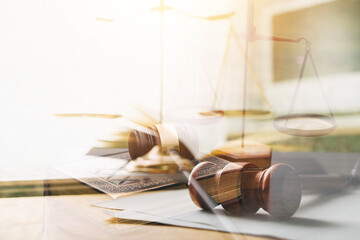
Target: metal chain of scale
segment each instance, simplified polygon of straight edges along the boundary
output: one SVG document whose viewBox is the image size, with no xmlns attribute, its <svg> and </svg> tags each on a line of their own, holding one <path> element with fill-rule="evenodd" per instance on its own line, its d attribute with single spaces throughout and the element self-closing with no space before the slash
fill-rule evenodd
<svg viewBox="0 0 360 240">
<path fill-rule="evenodd" d="M 286 134 L 292 135 L 294 136 L 311 137 L 326 135 L 332 132 L 336 128 L 336 124 L 334 119 L 334 115 L 331 109 L 324 90 L 322 85 L 320 79 L 314 60 L 311 54 L 311 42 L 304 38 L 298 38 L 299 42 L 303 39 L 306 43 L 304 59 L 302 64 L 299 77 L 291 102 L 288 114 L 286 115 L 280 116 L 274 119 L 274 125 L 277 130 Z M 322 94 L 329 112 L 330 117 L 321 114 L 309 113 L 300 113 L 294 114 L 294 111 L 301 84 L 303 79 L 305 68 L 308 58 L 309 58 Z"/>
</svg>

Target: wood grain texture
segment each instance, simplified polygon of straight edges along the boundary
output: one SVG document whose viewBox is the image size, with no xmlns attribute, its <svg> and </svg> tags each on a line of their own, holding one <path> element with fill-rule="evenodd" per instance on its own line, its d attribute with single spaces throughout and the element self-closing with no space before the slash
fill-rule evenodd
<svg viewBox="0 0 360 240">
<path fill-rule="evenodd" d="M 222 146 L 217 148 L 212 151 L 211 154 L 227 160 L 233 162 L 248 162 L 256 164 L 259 168 L 269 168 L 271 164 L 271 160 L 272 150 L 270 146 L 263 144 L 255 142 L 249 141 L 245 141 L 244 147 L 241 147 L 240 141 L 231 141 Z"/>
<path fill-rule="evenodd" d="M 259 168 L 253 163 L 229 163 L 224 167 L 220 169 L 216 167 L 216 163 L 202 162 L 195 167 L 190 175 L 188 186 L 191 197 L 195 204 L 206 210 L 209 208 L 204 201 L 203 193 L 199 192 L 195 186 L 198 182 L 207 193 L 217 204 L 221 204 L 226 210 L 234 214 L 255 214 L 260 207 L 274 217 L 285 218 L 292 216 L 298 208 L 301 200 L 301 192 L 300 179 L 294 168 L 286 164 L 276 164 L 267 169 L 263 170 Z"/>
<path fill-rule="evenodd" d="M 150 239 L 164 240 L 170 238 L 175 240 L 188 239 L 210 240 L 214 239 L 260 240 L 269 238 L 247 235 L 235 234 L 213 231 L 171 226 L 153 223 L 114 218 L 110 217 L 101 210 L 103 209 L 91 207 L 91 202 L 109 200 L 109 196 L 105 194 L 94 194 L 96 195 L 56 196 L 47 197 L 7 198 L 0 199 L 0 206 L 2 217 L 0 221 L 0 235 L 2 240 L 25 239 L 33 240 L 44 239 L 52 239 L 56 240 L 65 239 L 73 240 L 84 239 Z"/>
</svg>

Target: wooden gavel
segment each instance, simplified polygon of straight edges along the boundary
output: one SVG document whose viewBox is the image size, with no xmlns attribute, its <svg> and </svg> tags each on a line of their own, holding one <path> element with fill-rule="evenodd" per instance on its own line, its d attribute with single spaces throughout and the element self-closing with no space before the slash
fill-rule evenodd
<svg viewBox="0 0 360 240">
<path fill-rule="evenodd" d="M 258 168 L 255 164 L 249 163 L 229 163 L 222 168 L 215 164 L 210 162 L 202 162 L 193 169 L 188 180 L 188 186 L 191 198 L 194 203 L 205 210 L 209 210 L 209 207 L 204 200 L 209 197 L 217 204 L 221 204 L 225 210 L 231 213 L 238 214 L 253 214 L 257 212 L 260 207 L 274 217 L 284 218 L 292 216 L 298 208 L 301 200 L 301 192 L 300 179 L 294 168 L 289 165 L 280 163 L 276 164 L 265 170 Z M 209 196 L 201 196 L 196 186 L 200 185 Z"/>
<path fill-rule="evenodd" d="M 158 124 L 141 130 L 134 130 L 130 133 L 128 143 L 128 148 L 131 159 L 135 159 L 146 154 L 155 146 L 160 146 L 161 149 L 166 151 L 168 149 L 175 149 L 179 152 L 180 156 L 190 160 L 194 159 L 194 156 L 198 150 L 198 139 L 196 134 L 193 129 L 186 125 Z"/>
<path fill-rule="evenodd" d="M 210 162 L 202 162 L 196 166 L 190 174 L 188 184 L 191 197 L 194 202 L 200 207 L 207 210 L 209 209 L 209 197 L 214 204 L 210 204 L 213 208 L 216 204 L 220 204 L 228 211 L 237 214 L 254 214 L 261 207 L 275 217 L 289 217 L 295 213 L 299 206 L 301 198 L 301 190 L 299 178 L 296 172 L 290 165 L 284 164 L 276 164 L 265 170 L 252 163 L 241 162 L 218 165 Z M 193 131 L 189 128 L 185 126 L 157 125 L 141 130 L 136 130 L 132 131 L 129 137 L 129 152 L 132 160 L 145 154 L 155 146 L 160 146 L 162 150 L 173 150 L 182 157 L 189 159 L 194 159 L 193 151 L 188 150 L 191 148 L 197 150 L 197 139 Z M 225 159 L 220 162 L 226 163 Z"/>
</svg>

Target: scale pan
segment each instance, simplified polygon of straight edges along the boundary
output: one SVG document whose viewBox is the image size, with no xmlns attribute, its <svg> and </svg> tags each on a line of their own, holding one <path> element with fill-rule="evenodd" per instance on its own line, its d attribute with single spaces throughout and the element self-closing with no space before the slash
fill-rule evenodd
<svg viewBox="0 0 360 240">
<path fill-rule="evenodd" d="M 308 137 L 314 137 L 326 135 L 332 132 L 336 128 L 336 124 L 333 118 L 324 115 L 316 114 L 308 114 L 296 114 L 286 115 L 280 116 L 274 119 L 274 127 L 279 131 L 286 134 L 295 136 Z"/>
<path fill-rule="evenodd" d="M 216 109 L 212 109 L 208 107 L 202 106 L 185 106 L 183 107 L 179 107 L 175 109 L 169 110 L 168 111 L 168 117 L 173 121 L 186 123 L 193 124 L 209 124 L 214 123 L 220 120 L 224 115 L 224 111 L 223 111 Z"/>
<path fill-rule="evenodd" d="M 212 110 L 209 112 L 201 112 L 198 114 L 205 116 L 210 115 L 214 112 L 222 113 L 225 117 L 242 117 L 244 112 L 240 109 L 236 109 L 234 110 Z M 245 112 L 245 117 L 262 118 L 270 117 L 272 116 L 272 112 L 265 110 L 247 109 Z"/>
<path fill-rule="evenodd" d="M 89 113 L 60 113 L 58 114 L 54 114 L 54 116 L 59 117 L 78 117 L 95 118 L 112 118 L 110 119 L 120 118 L 123 116 L 118 114 L 113 114 Z"/>
</svg>

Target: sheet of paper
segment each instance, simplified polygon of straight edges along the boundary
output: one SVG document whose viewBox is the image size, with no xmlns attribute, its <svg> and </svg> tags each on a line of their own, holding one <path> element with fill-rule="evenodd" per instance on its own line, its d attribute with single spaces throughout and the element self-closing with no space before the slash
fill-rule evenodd
<svg viewBox="0 0 360 240">
<path fill-rule="evenodd" d="M 121 219 L 134 220 L 138 220 L 146 222 L 155 222 L 170 225 L 181 226 L 195 228 L 213 230 L 217 230 L 217 228 L 213 226 L 215 225 L 211 225 L 204 223 L 200 223 L 182 219 L 178 219 L 174 217 L 172 218 L 165 218 L 161 216 L 154 215 L 140 212 L 123 210 L 125 211 L 107 210 L 105 210 L 105 214 L 106 213 L 114 217 Z"/>
<path fill-rule="evenodd" d="M 170 217 L 181 214 L 185 212 L 193 211 L 199 209 L 191 200 L 187 189 L 180 189 L 178 190 L 167 190 L 153 191 L 145 192 L 133 195 L 125 196 L 121 198 L 104 202 L 93 203 L 93 206 L 110 209 L 117 210 L 124 210 L 129 211 L 146 213 L 155 216 L 159 216 L 163 218 Z"/>
<path fill-rule="evenodd" d="M 112 201 L 94 204 L 96 206 L 106 208 L 109 215 L 119 218 L 157 222 L 165 224 L 221 231 L 227 231 L 231 228 L 231 232 L 255 235 L 270 236 L 289 239 L 351 239 L 358 235 L 358 231 L 360 228 L 360 206 L 358 203 L 360 200 L 360 187 L 349 187 L 349 189 L 336 193 L 324 195 L 314 195 L 304 196 L 299 209 L 292 218 L 285 220 L 278 220 L 271 217 L 261 209 L 256 215 L 247 217 L 231 216 L 227 216 L 226 221 L 222 221 L 221 217 L 215 215 L 201 210 L 194 205 L 191 200 L 186 189 L 167 191 L 156 191 L 145 193 L 140 196 L 135 195 L 122 198 Z M 231 226 L 225 226 L 220 222 L 231 222 Z M 116 209 L 126 209 L 123 211 L 116 211 Z M 174 210 L 176 206 L 180 207 Z"/>
</svg>

